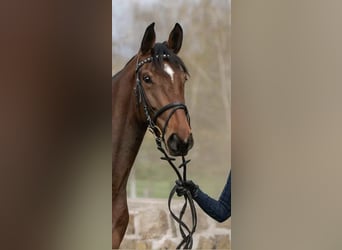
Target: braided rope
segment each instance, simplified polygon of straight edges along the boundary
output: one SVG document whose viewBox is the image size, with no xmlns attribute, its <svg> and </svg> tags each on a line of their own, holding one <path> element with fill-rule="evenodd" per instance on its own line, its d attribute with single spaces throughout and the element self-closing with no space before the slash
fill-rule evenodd
<svg viewBox="0 0 342 250">
<path fill-rule="evenodd" d="M 185 156 L 182 156 L 182 162 L 177 168 L 174 162 L 176 159 L 169 156 L 163 147 L 161 142 L 160 137 L 156 137 L 157 149 L 162 152 L 164 156 L 160 159 L 167 161 L 172 168 L 175 172 L 178 178 L 175 185 L 172 189 L 169 195 L 168 202 L 168 208 L 171 215 L 174 220 L 178 223 L 180 232 L 183 239 L 182 240 L 177 247 L 177 249 L 181 249 L 182 246 L 184 250 L 185 249 L 192 249 L 193 243 L 193 239 L 192 237 L 195 232 L 197 225 L 197 215 L 195 205 L 193 201 L 191 193 L 183 184 L 186 180 L 186 175 L 187 165 L 191 160 L 185 160 Z M 182 186 L 184 191 L 180 194 L 184 197 L 184 203 L 178 217 L 173 211 L 172 212 L 171 203 L 176 191 L 179 186 Z M 188 206 L 189 204 L 190 209 L 192 222 L 190 227 L 183 222 L 183 217 Z M 183 175 L 177 170 L 183 167 Z"/>
</svg>

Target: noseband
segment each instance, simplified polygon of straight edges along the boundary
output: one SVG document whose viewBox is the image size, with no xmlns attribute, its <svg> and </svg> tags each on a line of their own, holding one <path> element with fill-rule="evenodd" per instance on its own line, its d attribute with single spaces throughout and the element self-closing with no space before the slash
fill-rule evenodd
<svg viewBox="0 0 342 250">
<path fill-rule="evenodd" d="M 160 57 L 166 59 L 171 56 L 168 54 L 161 55 L 157 55 L 153 57 L 149 57 L 137 63 L 135 72 L 136 76 L 136 81 L 135 94 L 137 98 L 139 104 L 143 104 L 144 111 L 148 124 L 149 130 L 157 137 L 161 138 L 165 145 L 165 138 L 164 138 L 169 121 L 177 109 L 183 109 L 186 115 L 190 127 L 190 117 L 186 105 L 182 103 L 178 102 L 170 103 L 164 106 L 158 110 L 155 110 L 151 105 L 147 98 L 143 87 L 140 78 L 140 69 L 145 63 L 150 63 L 154 60 L 156 60 Z M 171 110 L 170 114 L 169 114 L 161 132 L 160 128 L 156 124 L 158 117 L 168 110 Z M 151 118 L 150 112 L 154 113 Z"/>
</svg>

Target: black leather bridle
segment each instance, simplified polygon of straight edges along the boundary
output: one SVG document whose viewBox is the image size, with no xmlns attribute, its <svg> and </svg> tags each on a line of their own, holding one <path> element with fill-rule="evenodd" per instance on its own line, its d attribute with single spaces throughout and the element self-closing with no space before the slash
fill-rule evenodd
<svg viewBox="0 0 342 250">
<path fill-rule="evenodd" d="M 151 63 L 153 60 L 157 60 L 159 57 L 163 57 L 164 60 L 171 56 L 168 54 L 164 54 L 162 55 L 156 55 L 145 59 L 137 63 L 135 72 L 136 76 L 136 82 L 135 93 L 139 104 L 143 105 L 144 112 L 147 120 L 149 129 L 156 137 L 160 137 L 165 145 L 165 138 L 164 138 L 169 121 L 177 109 L 183 109 L 187 117 L 188 122 L 190 127 L 190 118 L 188 110 L 186 105 L 182 103 L 178 102 L 170 103 L 164 106 L 158 110 L 155 110 L 151 105 L 147 98 L 143 87 L 140 78 L 140 69 L 143 65 L 147 63 Z M 168 110 L 171 110 L 161 131 L 157 125 L 156 125 L 158 117 Z M 153 113 L 152 118 L 150 112 Z"/>
<path fill-rule="evenodd" d="M 197 224 L 197 215 L 196 210 L 191 193 L 183 184 L 186 180 L 186 168 L 190 160 L 185 160 L 185 156 L 182 156 L 182 162 L 177 168 L 174 162 L 176 159 L 169 156 L 163 147 L 162 142 L 166 145 L 164 136 L 170 119 L 177 109 L 183 109 L 187 117 L 188 122 L 190 127 L 190 118 L 188 110 L 185 104 L 177 102 L 171 103 L 164 106 L 157 111 L 152 107 L 147 98 L 140 79 L 140 68 L 146 63 L 150 63 L 154 60 L 156 60 L 161 56 L 164 60 L 171 56 L 167 54 L 162 55 L 156 55 L 145 59 L 137 63 L 136 70 L 135 69 L 136 79 L 135 94 L 137 98 L 138 104 L 142 104 L 148 124 L 148 128 L 155 137 L 157 149 L 162 152 L 163 156 L 161 159 L 167 161 L 176 173 L 178 178 L 175 185 L 171 191 L 168 200 L 168 206 L 170 213 L 174 220 L 178 223 L 180 232 L 183 239 L 182 240 L 177 247 L 177 249 L 183 248 L 184 249 L 191 249 L 193 244 L 193 240 L 192 236 L 196 230 Z M 180 185 L 182 186 L 184 191 L 181 195 L 184 197 L 184 203 L 178 217 L 171 209 L 171 201 Z M 166 121 L 163 127 L 162 132 L 156 124 L 158 117 L 168 110 L 171 110 L 167 117 Z M 182 220 L 188 204 L 190 208 L 192 223 L 191 227 L 186 224 Z M 179 168 L 183 168 L 183 174 L 179 173 Z M 151 118 L 150 112 L 154 114 Z"/>
</svg>

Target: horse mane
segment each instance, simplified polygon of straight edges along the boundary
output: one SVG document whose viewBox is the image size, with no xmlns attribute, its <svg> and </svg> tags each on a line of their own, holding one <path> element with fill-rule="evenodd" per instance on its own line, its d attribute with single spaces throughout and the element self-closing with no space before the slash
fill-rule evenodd
<svg viewBox="0 0 342 250">
<path fill-rule="evenodd" d="M 162 55 L 166 54 L 170 56 L 166 58 L 166 59 L 172 65 L 180 67 L 185 73 L 189 75 L 189 73 L 183 61 L 174 53 L 167 47 L 167 43 L 165 42 L 161 43 L 156 43 L 151 52 L 153 58 L 153 62 L 156 67 L 163 68 L 163 62 L 165 59 L 163 56 Z"/>
</svg>

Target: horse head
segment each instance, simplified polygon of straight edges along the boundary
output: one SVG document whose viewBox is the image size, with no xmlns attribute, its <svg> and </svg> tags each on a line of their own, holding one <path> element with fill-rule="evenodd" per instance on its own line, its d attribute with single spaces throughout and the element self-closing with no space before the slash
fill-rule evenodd
<svg viewBox="0 0 342 250">
<path fill-rule="evenodd" d="M 142 104 L 140 109 L 149 125 L 157 136 L 162 138 L 170 155 L 175 156 L 186 155 L 193 145 L 193 138 L 191 130 L 189 115 L 185 105 L 184 90 L 185 84 L 189 76 L 187 69 L 183 62 L 177 55 L 181 48 L 183 37 L 183 32 L 181 26 L 177 23 L 169 35 L 168 40 L 162 43 L 156 43 L 155 40 L 154 22 L 146 28 L 137 57 L 136 76 L 136 94 L 138 99 L 138 103 Z"/>
</svg>

